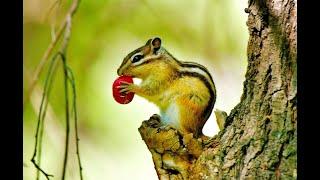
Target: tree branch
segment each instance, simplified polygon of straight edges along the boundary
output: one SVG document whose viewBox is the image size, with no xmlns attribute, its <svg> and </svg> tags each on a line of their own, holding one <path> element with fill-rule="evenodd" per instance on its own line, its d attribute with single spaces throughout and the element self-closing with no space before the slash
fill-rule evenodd
<svg viewBox="0 0 320 180">
<path fill-rule="evenodd" d="M 201 154 L 204 151 L 209 147 L 205 146 L 205 142 L 206 138 L 201 138 L 195 139 L 192 134 L 182 134 L 175 129 L 168 126 L 160 126 L 160 117 L 157 115 L 153 115 L 150 119 L 143 122 L 139 129 L 140 134 L 147 146 L 152 155 L 152 156 L 157 174 L 160 180 L 171 179 L 193 179 L 192 174 L 200 172 L 196 169 L 194 169 L 194 165 Z M 211 139 L 210 147 L 214 146 L 217 146 L 217 141 L 215 137 Z"/>
<path fill-rule="evenodd" d="M 248 55 L 248 65 L 240 103 L 236 105 L 227 118 L 222 131 L 211 139 L 210 147 L 206 147 L 201 139 L 195 139 L 189 134 L 182 134 L 172 128 L 160 127 L 160 117 L 152 116 L 148 121 L 144 121 L 138 130 L 152 155 L 156 171 L 160 180 L 175 179 L 197 179 L 201 180 L 208 179 L 297 179 L 297 103 L 296 94 L 297 90 L 296 69 L 297 64 L 296 47 L 296 1 L 268 1 L 254 0 L 249 2 L 249 7 L 245 11 L 249 13 L 247 23 L 250 33 L 247 51 Z"/>
</svg>

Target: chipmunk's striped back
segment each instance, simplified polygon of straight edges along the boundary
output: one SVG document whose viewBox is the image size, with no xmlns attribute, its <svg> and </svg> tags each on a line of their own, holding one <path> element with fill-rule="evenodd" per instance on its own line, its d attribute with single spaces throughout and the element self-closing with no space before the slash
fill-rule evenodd
<svg viewBox="0 0 320 180">
<path fill-rule="evenodd" d="M 179 61 L 168 52 L 165 50 L 164 50 L 169 57 L 179 64 L 180 68 L 179 69 L 179 73 L 183 76 L 191 76 L 199 78 L 200 80 L 204 82 L 204 83 L 208 89 L 211 97 L 208 104 L 207 108 L 204 111 L 204 119 L 207 120 L 212 112 L 216 99 L 216 90 L 214 82 L 212 77 L 207 68 L 200 64 L 193 62 Z"/>
<path fill-rule="evenodd" d="M 204 118 L 207 119 L 208 119 L 213 109 L 216 99 L 216 90 L 215 85 L 213 81 L 212 77 L 208 70 L 203 66 L 197 63 L 191 62 L 181 62 L 181 66 L 180 73 L 183 75 L 193 76 L 198 78 L 204 82 L 208 89 L 211 97 L 209 101 L 208 105 L 204 112 Z"/>
</svg>

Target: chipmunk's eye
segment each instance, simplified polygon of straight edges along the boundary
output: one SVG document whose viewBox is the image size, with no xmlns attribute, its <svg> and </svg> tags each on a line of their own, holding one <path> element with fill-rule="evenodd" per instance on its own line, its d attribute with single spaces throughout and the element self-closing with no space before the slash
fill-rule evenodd
<svg viewBox="0 0 320 180">
<path fill-rule="evenodd" d="M 133 57 L 132 62 L 133 63 L 137 62 L 144 57 L 142 56 L 144 55 L 137 55 Z"/>
</svg>

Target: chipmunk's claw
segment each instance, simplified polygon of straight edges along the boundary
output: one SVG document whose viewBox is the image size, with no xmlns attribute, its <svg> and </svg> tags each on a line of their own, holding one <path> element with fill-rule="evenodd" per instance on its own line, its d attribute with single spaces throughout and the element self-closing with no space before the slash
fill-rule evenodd
<svg viewBox="0 0 320 180">
<path fill-rule="evenodd" d="M 121 90 L 118 91 L 121 93 L 129 94 L 127 93 L 132 92 L 133 86 L 133 84 L 132 83 L 122 82 L 120 83 L 122 84 L 116 87 Z"/>
</svg>

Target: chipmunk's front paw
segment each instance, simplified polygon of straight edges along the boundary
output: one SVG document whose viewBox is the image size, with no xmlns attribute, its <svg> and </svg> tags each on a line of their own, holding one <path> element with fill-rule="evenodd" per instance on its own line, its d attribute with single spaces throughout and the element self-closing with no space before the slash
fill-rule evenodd
<svg viewBox="0 0 320 180">
<path fill-rule="evenodd" d="M 121 93 L 128 94 L 130 92 L 135 92 L 134 90 L 136 89 L 136 85 L 132 83 L 125 82 L 121 82 L 121 85 L 117 87 L 117 88 L 121 89 L 118 91 Z"/>
</svg>

